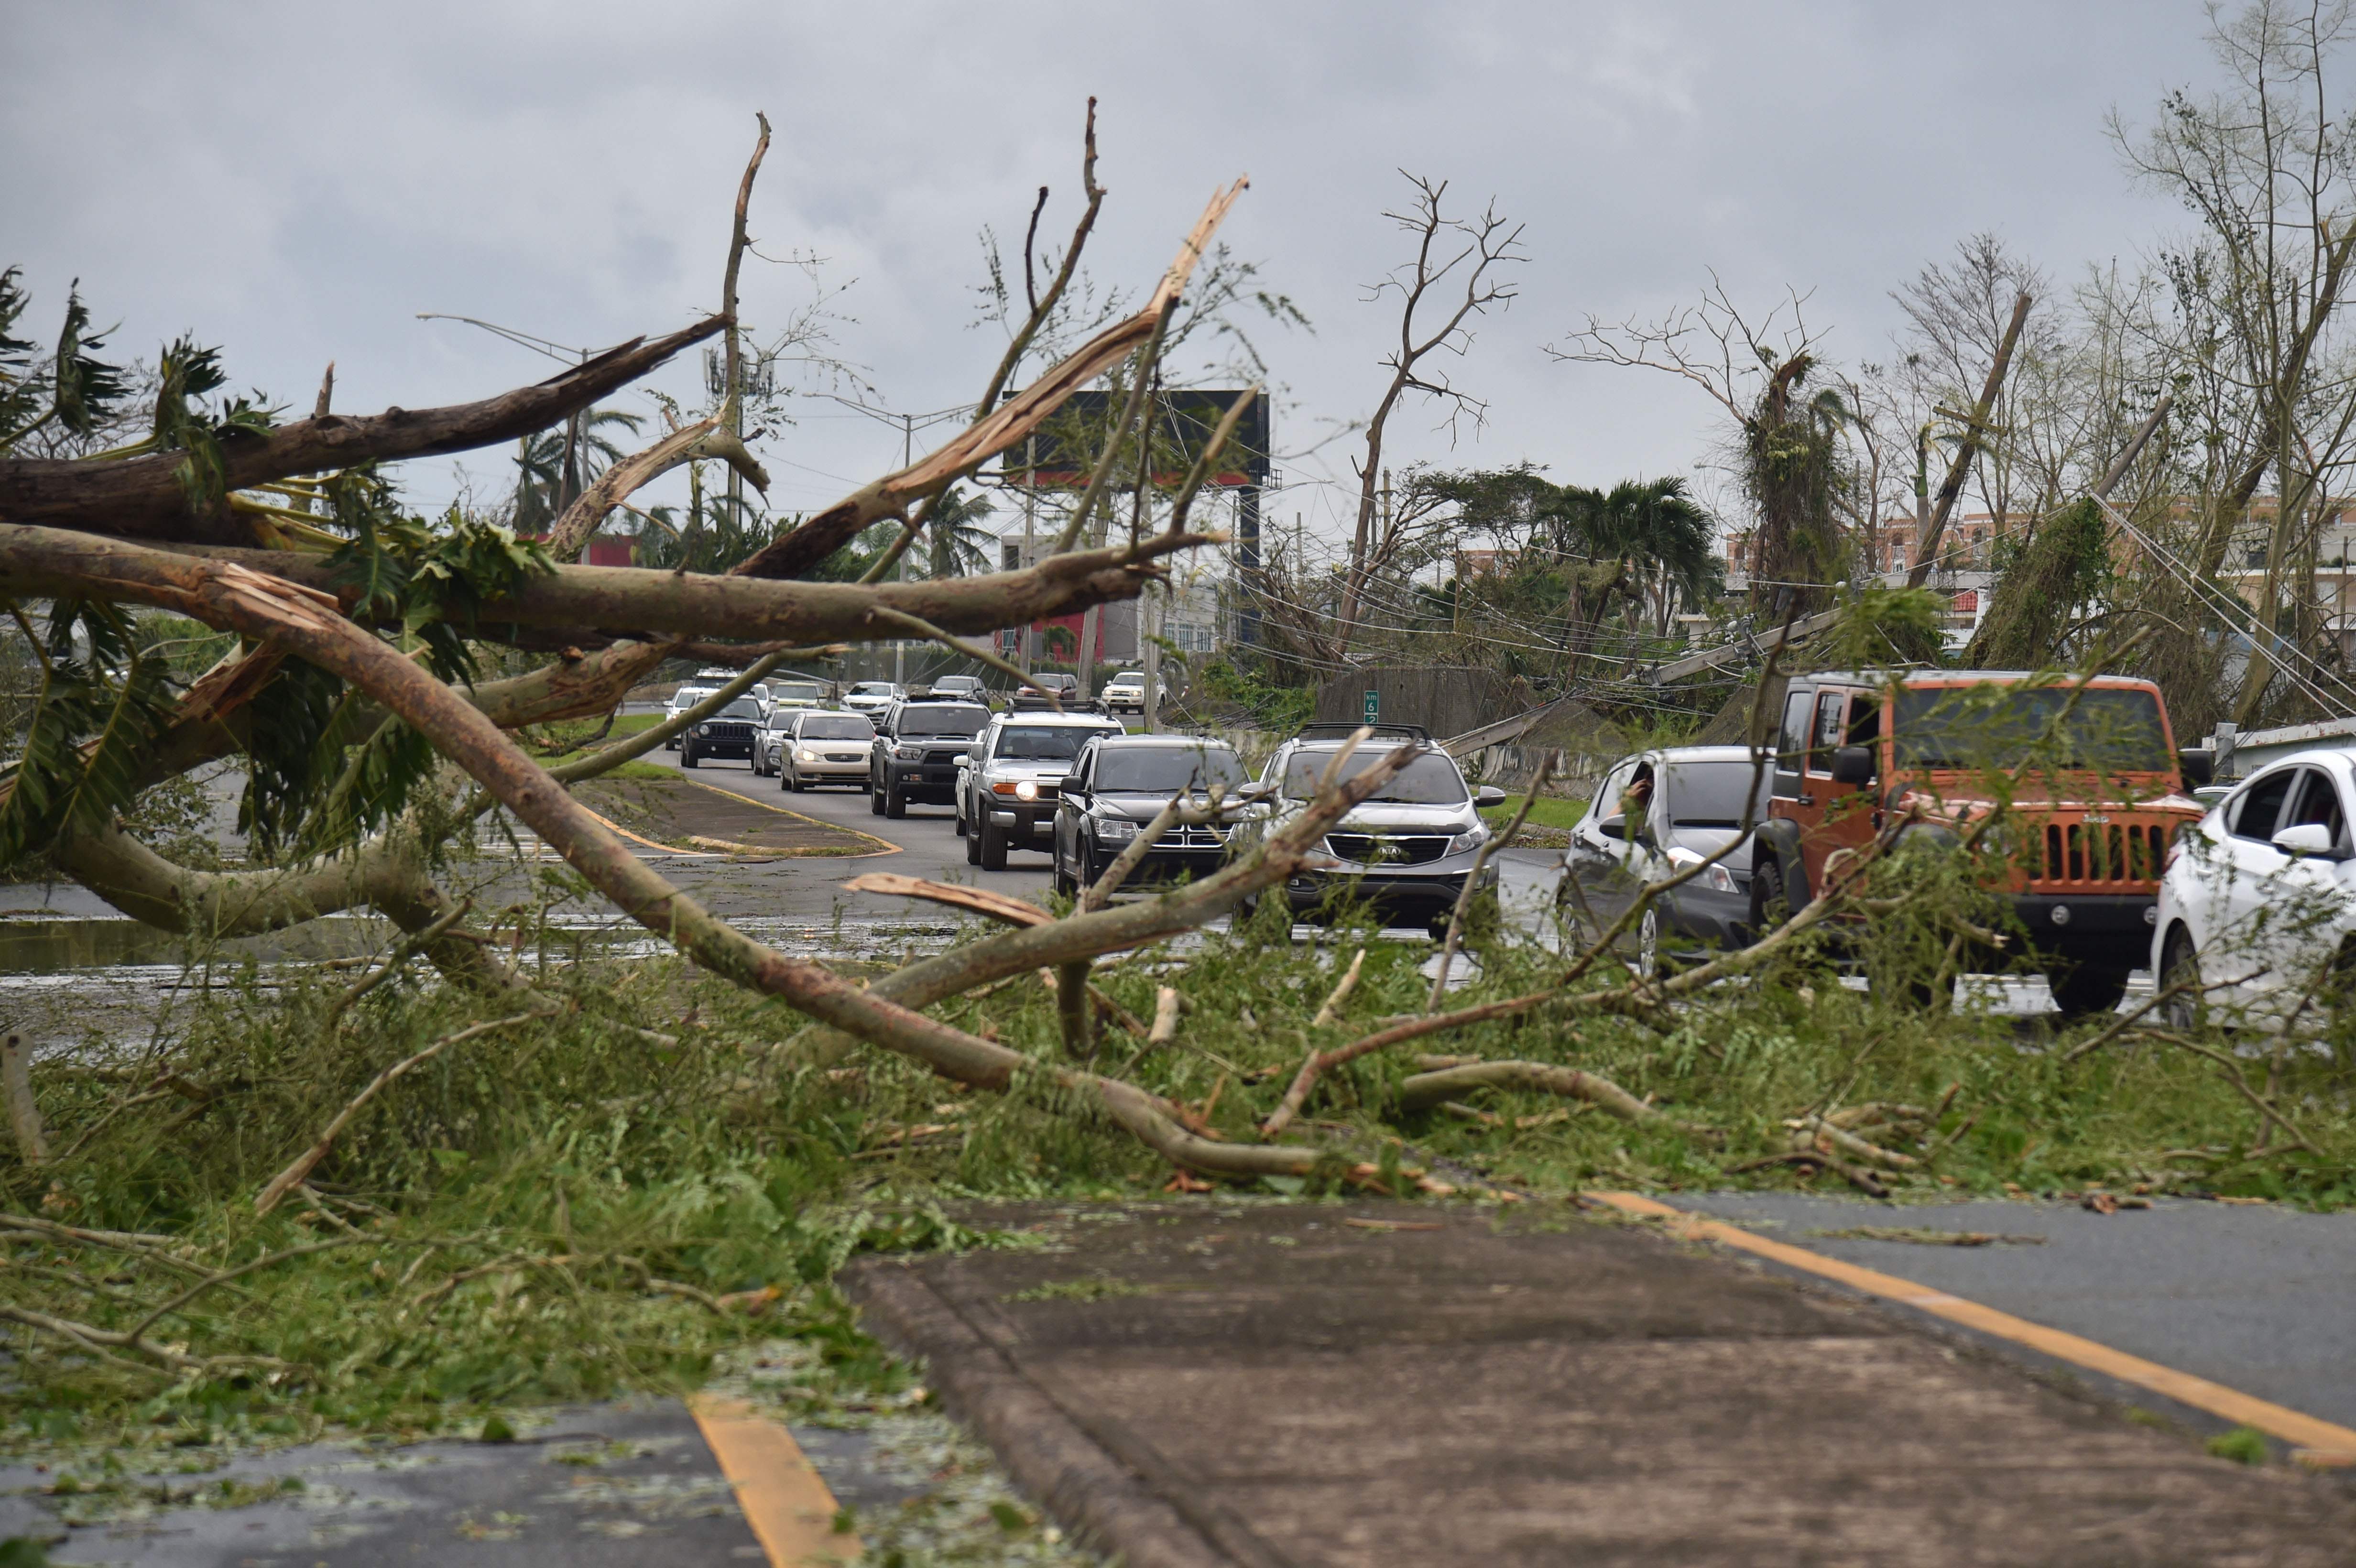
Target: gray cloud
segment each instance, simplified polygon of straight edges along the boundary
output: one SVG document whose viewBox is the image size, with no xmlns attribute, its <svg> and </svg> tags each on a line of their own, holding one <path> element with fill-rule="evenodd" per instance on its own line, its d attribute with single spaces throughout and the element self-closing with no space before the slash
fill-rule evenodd
<svg viewBox="0 0 2356 1568">
<path fill-rule="evenodd" d="M 17 4 L 0 71 L 0 213 L 46 315 L 72 277 L 137 353 L 183 329 L 225 345 L 236 377 L 302 403 L 332 357 L 343 408 L 455 400 L 545 373 L 524 351 L 414 312 L 457 311 L 586 346 L 674 325 L 713 304 L 732 194 L 759 108 L 777 129 L 753 223 L 766 250 L 815 250 L 850 291 L 842 342 L 896 408 L 935 409 L 975 395 L 1001 341 L 972 327 L 980 228 L 1017 235 L 1037 185 L 1055 187 L 1047 229 L 1067 228 L 1076 199 L 1076 136 L 1086 95 L 1100 96 L 1108 211 L 1092 266 L 1102 282 L 1149 284 L 1215 184 L 1244 170 L 1254 181 L 1226 236 L 1312 315 L 1314 331 L 1267 334 L 1286 444 L 1364 411 L 1390 318 L 1360 296 L 1398 249 L 1381 216 L 1410 167 L 1526 220 L 1531 261 L 1513 311 L 1486 324 L 1460 376 L 1495 404 L 1487 433 L 1454 450 L 1411 413 L 1394 430 L 1397 457 L 1495 464 L 1526 457 L 1587 483 L 1688 469 L 1708 449 L 1708 409 L 1667 380 L 1546 362 L 1539 349 L 1584 315 L 1655 314 L 1691 297 L 1712 267 L 1744 298 L 1806 289 L 1839 357 L 1878 353 L 1892 318 L 1884 293 L 1969 230 L 1994 228 L 2059 276 L 2143 249 L 2179 219 L 2125 184 L 2100 126 L 2108 107 L 2145 116 L 2162 88 L 2211 76 L 2194 2 L 1932 8 L 1863 5 L 1203 4 L 1186 7 L 547 4 L 151 5 Z M 822 407 L 769 443 L 782 507 L 813 507 L 896 455 L 895 435 Z M 1327 516 L 1343 448 L 1300 464 L 1276 515 Z M 798 297 L 798 275 L 755 268 L 746 315 L 776 322 Z M 412 472 L 421 502 L 450 493 L 450 470 Z M 504 485 L 499 456 L 471 460 L 486 488 Z"/>
</svg>

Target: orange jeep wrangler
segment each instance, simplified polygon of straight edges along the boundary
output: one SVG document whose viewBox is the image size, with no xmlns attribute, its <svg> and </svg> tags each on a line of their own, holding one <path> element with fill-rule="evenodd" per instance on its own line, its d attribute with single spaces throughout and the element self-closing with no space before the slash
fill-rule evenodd
<svg viewBox="0 0 2356 1568">
<path fill-rule="evenodd" d="M 1757 830 L 1751 892 L 1752 930 L 1762 932 L 1824 891 L 1850 853 L 1869 845 L 1892 813 L 1920 812 L 1922 820 L 1902 830 L 1903 841 L 1954 846 L 2000 801 L 2015 814 L 2003 847 L 2010 855 L 2012 907 L 2065 1015 L 2115 1009 L 2133 970 L 2147 963 L 2165 854 L 2177 831 L 2204 815 L 2188 788 L 2209 782 L 2209 753 L 2175 751 L 2163 700 L 2152 682 L 2107 675 L 2033 684 L 2028 672 L 1926 670 L 1899 678 L 1858 672 L 1823 672 L 1793 678 L 1785 696 L 1767 819 Z"/>
</svg>

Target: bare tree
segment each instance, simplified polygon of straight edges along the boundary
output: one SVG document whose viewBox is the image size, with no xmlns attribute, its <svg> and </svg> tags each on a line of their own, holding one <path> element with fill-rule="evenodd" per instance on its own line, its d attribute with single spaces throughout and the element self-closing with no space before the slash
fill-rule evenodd
<svg viewBox="0 0 2356 1568">
<path fill-rule="evenodd" d="M 1344 658 L 1355 638 L 1368 576 L 1390 545 L 1378 512 L 1385 478 L 1384 450 L 1388 420 L 1403 399 L 1412 394 L 1441 403 L 1451 443 L 1468 418 L 1477 431 L 1485 419 L 1487 404 L 1456 387 L 1434 357 L 1466 355 L 1473 341 L 1470 321 L 1516 298 L 1517 288 L 1500 278 L 1501 270 L 1526 259 L 1519 244 L 1523 228 L 1501 216 L 1493 201 L 1474 219 L 1450 218 L 1442 207 L 1448 183 L 1401 172 L 1413 190 L 1406 208 L 1385 214 L 1414 240 L 1414 257 L 1369 288 L 1369 301 L 1397 295 L 1400 305 L 1398 342 L 1381 362 L 1392 374 L 1366 424 L 1365 454 L 1355 461 L 1360 496 L 1341 603 L 1336 643 Z"/>
</svg>

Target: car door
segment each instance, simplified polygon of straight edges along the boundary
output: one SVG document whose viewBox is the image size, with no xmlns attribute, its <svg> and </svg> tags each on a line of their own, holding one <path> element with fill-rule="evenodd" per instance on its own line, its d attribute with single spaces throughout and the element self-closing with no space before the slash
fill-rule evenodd
<svg viewBox="0 0 2356 1568">
<path fill-rule="evenodd" d="M 1055 854 L 1076 876 L 1085 874 L 1083 819 L 1087 806 L 1098 743 L 1093 738 L 1082 745 L 1058 791 L 1058 803 L 1054 829 Z"/>
<path fill-rule="evenodd" d="M 2271 844 L 2272 836 L 2283 826 L 2306 768 L 2287 763 L 2255 775 L 2224 810 L 2222 838 L 2206 846 L 2201 884 L 2203 893 L 2202 969 L 2209 982 L 2232 981 L 2209 997 L 2212 1006 L 2236 1007 L 2252 1004 L 2275 987 L 2267 972 L 2276 958 L 2277 923 L 2270 912 L 2270 901 L 2279 895 L 2278 877 L 2291 859 Z"/>
<path fill-rule="evenodd" d="M 2351 874 L 2349 821 L 2339 783 L 2328 769 L 2311 765 L 2301 767 L 2272 828 L 2276 836 L 2294 827 L 2320 827 L 2329 835 L 2329 850 L 2318 855 L 2292 855 L 2268 844 L 2256 893 L 2264 909 L 2256 936 L 2265 962 L 2263 972 L 2251 980 L 2249 993 L 2273 996 L 2277 1007 L 2296 1006 L 2315 981 L 2319 968 L 2334 958 L 2342 927 Z"/>
<path fill-rule="evenodd" d="M 1624 831 L 1631 830 L 1622 805 L 1644 758 L 1642 754 L 1624 759 L 1609 771 L 1590 805 L 1572 831 L 1559 902 L 1594 935 L 1610 927 L 1635 896 L 1629 864 L 1629 839 L 1604 832 L 1605 822 L 1617 816 Z"/>
</svg>

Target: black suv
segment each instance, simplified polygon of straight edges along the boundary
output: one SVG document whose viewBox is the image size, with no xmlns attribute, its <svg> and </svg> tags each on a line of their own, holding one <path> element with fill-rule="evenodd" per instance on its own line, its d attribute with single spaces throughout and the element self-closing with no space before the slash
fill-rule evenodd
<svg viewBox="0 0 2356 1568">
<path fill-rule="evenodd" d="M 763 718 L 758 702 L 750 697 L 734 699 L 720 712 L 691 726 L 680 739 L 681 767 L 694 769 L 704 760 L 716 757 L 738 757 L 752 764 L 763 737 Z"/>
<path fill-rule="evenodd" d="M 870 754 L 869 789 L 873 814 L 902 818 L 909 802 L 953 805 L 958 763 L 991 720 L 990 710 L 978 703 L 902 699 L 892 703 L 880 718 Z"/>
</svg>

